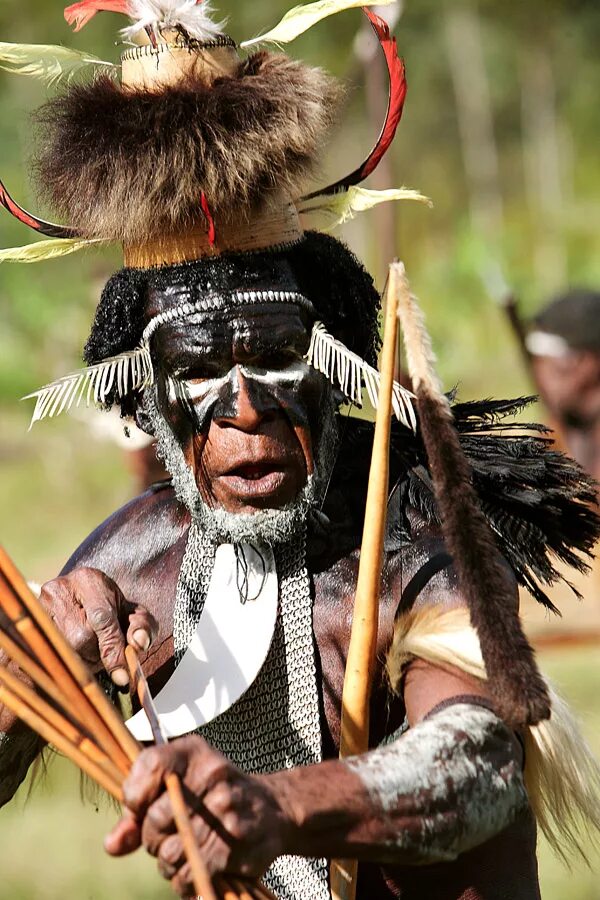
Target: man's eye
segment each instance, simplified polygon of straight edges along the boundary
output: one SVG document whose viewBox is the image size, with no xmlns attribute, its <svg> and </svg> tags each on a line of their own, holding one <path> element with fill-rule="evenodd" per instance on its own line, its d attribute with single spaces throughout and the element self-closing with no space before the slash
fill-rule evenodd
<svg viewBox="0 0 600 900">
<path fill-rule="evenodd" d="M 291 365 L 299 359 L 299 353 L 293 348 L 285 348 L 271 353 L 263 359 L 264 364 L 267 368 L 280 369 L 285 368 Z"/>
<path fill-rule="evenodd" d="M 209 372 L 206 368 L 201 368 L 195 367 L 192 369 L 184 370 L 176 373 L 176 377 L 179 381 L 193 384 L 200 383 L 214 376 L 214 373 Z"/>
</svg>

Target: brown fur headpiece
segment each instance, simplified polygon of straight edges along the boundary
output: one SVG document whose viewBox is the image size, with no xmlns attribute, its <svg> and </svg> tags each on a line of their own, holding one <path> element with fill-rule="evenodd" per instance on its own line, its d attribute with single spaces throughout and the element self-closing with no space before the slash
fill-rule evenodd
<svg viewBox="0 0 600 900">
<path fill-rule="evenodd" d="M 74 84 L 39 110 L 38 118 L 44 133 L 36 167 L 42 193 L 67 223 L 85 236 L 135 243 L 151 240 L 159 235 L 184 229 L 199 218 L 201 191 L 205 194 L 213 217 L 225 222 L 247 216 L 267 202 L 272 193 L 284 191 L 294 199 L 303 191 L 341 95 L 339 85 L 330 75 L 279 54 L 260 52 L 240 63 L 231 77 L 221 77 L 209 85 L 193 76 L 158 93 L 125 87 L 107 75 L 98 76 L 91 84 Z"/>
</svg>

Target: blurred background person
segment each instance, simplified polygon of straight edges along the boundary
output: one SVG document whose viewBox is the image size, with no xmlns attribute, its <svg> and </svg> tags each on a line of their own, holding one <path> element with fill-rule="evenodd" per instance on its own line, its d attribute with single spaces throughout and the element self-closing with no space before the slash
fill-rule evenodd
<svg viewBox="0 0 600 900">
<path fill-rule="evenodd" d="M 532 380 L 548 414 L 546 418 L 557 448 L 568 454 L 596 479 L 600 479 L 600 293 L 591 289 L 575 288 L 560 294 L 540 310 L 531 321 L 523 341 Z M 527 631 L 537 647 L 597 645 L 600 641 L 600 560 L 597 549 L 588 574 L 575 574 L 570 580 L 584 600 L 580 601 L 564 586 L 555 585 L 549 593 L 550 599 L 562 612 L 561 618 L 536 608 L 521 591 L 521 608 Z"/>
<path fill-rule="evenodd" d="M 531 370 L 539 394 L 549 414 L 559 442 L 565 450 L 599 481 L 600 479 L 600 292 L 590 289 L 576 288 L 559 295 L 535 316 L 526 339 L 526 347 L 531 359 Z"/>
</svg>

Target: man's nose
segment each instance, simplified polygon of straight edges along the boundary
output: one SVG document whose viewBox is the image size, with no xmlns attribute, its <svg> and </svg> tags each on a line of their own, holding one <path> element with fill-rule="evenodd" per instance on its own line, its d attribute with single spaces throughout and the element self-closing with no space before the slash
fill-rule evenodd
<svg viewBox="0 0 600 900">
<path fill-rule="evenodd" d="M 218 404 L 212 419 L 221 425 L 229 425 L 248 432 L 255 431 L 265 420 L 274 416 L 277 410 L 277 404 L 274 398 L 260 385 L 245 377 L 238 365 L 236 372 L 237 391 L 231 398 L 231 402 L 225 405 Z"/>
</svg>

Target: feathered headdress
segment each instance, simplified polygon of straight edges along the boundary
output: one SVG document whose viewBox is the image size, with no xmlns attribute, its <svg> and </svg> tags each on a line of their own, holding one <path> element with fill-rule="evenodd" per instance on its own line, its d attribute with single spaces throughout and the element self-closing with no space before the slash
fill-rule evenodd
<svg viewBox="0 0 600 900">
<path fill-rule="evenodd" d="M 79 31 L 100 11 L 123 13 L 134 21 L 122 33 L 125 39 L 143 41 L 122 53 L 119 80 L 111 63 L 64 48 L 0 44 L 0 65 L 50 82 L 67 81 L 66 89 L 46 103 L 37 116 L 45 137 L 35 167 L 43 194 L 67 226 L 45 221 L 20 207 L 0 182 L 0 203 L 16 218 L 50 240 L 0 253 L 0 260 L 29 262 L 70 253 L 95 243 L 121 242 L 127 268 L 144 269 L 211 258 L 227 252 L 261 251 L 293 245 L 303 239 L 302 218 L 317 210 L 329 212 L 339 223 L 380 202 L 405 198 L 428 201 L 417 192 L 404 189 L 377 192 L 360 188 L 360 183 L 373 171 L 391 143 L 401 116 L 406 90 L 405 70 L 386 22 L 355 0 L 324 0 L 291 10 L 272 31 L 240 44 L 287 43 L 325 17 L 351 7 L 362 5 L 382 48 L 390 78 L 388 109 L 379 137 L 366 160 L 345 177 L 318 191 L 308 191 L 328 129 L 334 121 L 341 96 L 340 86 L 328 73 L 263 49 L 242 59 L 233 40 L 212 20 L 207 0 L 82 0 L 65 9 L 65 19 Z M 57 414 L 85 399 L 102 403 L 152 383 L 153 373 L 147 334 L 138 346 L 38 390 L 34 420 Z M 375 405 L 378 397 L 378 372 L 315 323 L 308 359 L 354 402 L 360 404 L 364 387 Z M 395 410 L 402 421 L 414 427 L 410 392 L 396 385 Z M 72 77 L 85 67 L 95 70 L 92 80 L 77 80 Z"/>
</svg>

